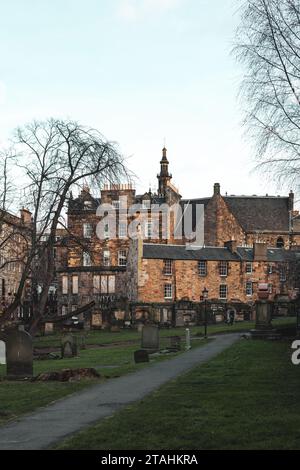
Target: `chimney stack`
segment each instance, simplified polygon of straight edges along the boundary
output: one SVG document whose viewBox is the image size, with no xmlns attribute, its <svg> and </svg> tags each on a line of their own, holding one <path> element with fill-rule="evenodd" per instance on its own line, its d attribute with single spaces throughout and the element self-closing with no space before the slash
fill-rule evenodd
<svg viewBox="0 0 300 470">
<path fill-rule="evenodd" d="M 267 245 L 266 243 L 256 242 L 253 245 L 253 259 L 256 261 L 267 261 Z"/>
<path fill-rule="evenodd" d="M 220 195 L 220 183 L 215 183 L 214 186 L 214 195 Z"/>
<path fill-rule="evenodd" d="M 22 208 L 20 211 L 20 216 L 23 223 L 27 225 L 30 225 L 32 221 L 32 214 L 28 209 Z"/>
<path fill-rule="evenodd" d="M 237 241 L 235 240 L 230 240 L 225 242 L 224 243 L 224 247 L 225 247 L 232 253 L 236 253 L 237 251 Z"/>
</svg>

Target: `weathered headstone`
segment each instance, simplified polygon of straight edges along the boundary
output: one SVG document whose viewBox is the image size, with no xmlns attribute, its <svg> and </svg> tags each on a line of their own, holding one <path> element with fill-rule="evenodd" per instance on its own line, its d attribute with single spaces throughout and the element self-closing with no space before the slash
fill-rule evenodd
<svg viewBox="0 0 300 470">
<path fill-rule="evenodd" d="M 5 342 L 1 340 L 0 341 L 0 365 L 5 365 L 6 363 L 6 349 Z"/>
<path fill-rule="evenodd" d="M 186 332 L 186 350 L 192 349 L 191 348 L 190 335 L 190 331 L 187 327 Z"/>
<path fill-rule="evenodd" d="M 149 356 L 147 351 L 142 349 L 134 352 L 134 357 L 135 363 L 140 363 L 149 362 Z"/>
<path fill-rule="evenodd" d="M 268 301 L 259 300 L 255 302 L 255 310 L 256 318 L 255 329 L 251 330 L 251 334 L 252 338 L 257 339 L 261 339 L 274 338 L 280 336 L 273 327 L 271 323 L 272 315 L 272 303 Z"/>
<path fill-rule="evenodd" d="M 33 373 L 33 351 L 32 338 L 27 332 L 15 330 L 7 333 L 6 346 L 6 356 L 7 372 L 7 376 L 11 378 L 19 378 L 32 377 Z"/>
<path fill-rule="evenodd" d="M 54 333 L 54 324 L 51 322 L 46 322 L 45 325 L 44 329 L 45 335 L 50 335 Z"/>
<path fill-rule="evenodd" d="M 69 334 L 62 336 L 61 345 L 61 357 L 64 358 L 68 358 L 75 357 L 77 354 L 77 338 L 73 335 Z"/>
<path fill-rule="evenodd" d="M 181 350 L 181 337 L 179 336 L 171 336 L 170 339 L 170 350 L 176 352 Z"/>
<path fill-rule="evenodd" d="M 142 330 L 142 336 L 141 347 L 142 349 L 151 350 L 157 351 L 159 348 L 159 330 L 157 326 L 147 325 L 145 325 Z"/>
</svg>

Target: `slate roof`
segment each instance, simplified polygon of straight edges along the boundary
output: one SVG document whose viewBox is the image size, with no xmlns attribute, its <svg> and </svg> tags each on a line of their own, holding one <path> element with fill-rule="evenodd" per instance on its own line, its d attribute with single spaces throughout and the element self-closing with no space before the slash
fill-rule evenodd
<svg viewBox="0 0 300 470">
<path fill-rule="evenodd" d="M 143 244 L 143 259 L 161 259 L 184 260 L 195 260 L 218 261 L 253 261 L 253 249 L 245 247 L 237 247 L 237 253 L 231 253 L 229 249 L 225 247 L 208 247 L 187 249 L 184 245 L 149 244 Z M 295 252 L 290 251 L 278 248 L 270 248 L 268 251 L 268 262 L 286 262 L 292 260 L 295 256 Z"/>
<path fill-rule="evenodd" d="M 224 196 L 223 198 L 227 205 L 242 227 L 246 232 L 255 231 L 289 231 L 289 197 L 277 197 L 267 196 L 263 197 L 255 196 Z"/>
</svg>

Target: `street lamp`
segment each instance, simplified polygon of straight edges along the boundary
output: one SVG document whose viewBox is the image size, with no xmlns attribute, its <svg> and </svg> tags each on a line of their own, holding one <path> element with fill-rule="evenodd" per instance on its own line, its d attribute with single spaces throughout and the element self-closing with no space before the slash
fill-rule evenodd
<svg viewBox="0 0 300 470">
<path fill-rule="evenodd" d="M 207 305 L 208 291 L 205 286 L 202 292 L 202 297 L 204 300 L 204 306 L 205 324 L 205 328 L 204 337 L 206 340 L 207 336 Z"/>
</svg>

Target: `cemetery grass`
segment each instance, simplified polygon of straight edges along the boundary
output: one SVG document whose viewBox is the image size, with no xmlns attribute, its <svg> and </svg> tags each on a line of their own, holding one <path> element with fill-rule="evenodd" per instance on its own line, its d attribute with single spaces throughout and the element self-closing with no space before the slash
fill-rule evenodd
<svg viewBox="0 0 300 470">
<path fill-rule="evenodd" d="M 103 348 L 80 350 L 79 357 L 51 360 L 34 360 L 34 374 L 35 376 L 41 373 L 70 368 L 74 368 L 91 367 L 95 368 L 100 375 L 100 379 L 84 379 L 78 382 L 65 383 L 61 382 L 54 382 L 8 381 L 4 379 L 6 366 L 0 365 L 0 425 L 8 421 L 13 420 L 22 414 L 29 413 L 42 406 L 48 405 L 54 401 L 81 390 L 86 387 L 99 383 L 112 378 L 121 376 L 148 366 L 155 362 L 170 359 L 183 352 L 153 357 L 149 363 L 134 364 L 133 354 L 137 347 L 136 345 L 123 345 L 109 348 Z M 165 340 L 161 340 L 161 346 L 162 348 L 168 345 L 169 341 Z M 201 342 L 197 342 L 196 346 L 207 344 L 207 341 L 203 340 Z"/>
<path fill-rule="evenodd" d="M 253 341 L 241 340 L 215 358 L 165 385 L 141 401 L 134 404 L 82 432 L 76 434 L 59 445 L 58 449 L 153 450 L 249 449 L 300 449 L 300 419 L 299 410 L 300 388 L 300 377 L 298 369 L 291 362 L 291 344 L 287 341 Z"/>
<path fill-rule="evenodd" d="M 85 335 L 86 345 L 100 345 L 107 346 L 114 345 L 118 343 L 134 343 L 139 344 L 141 335 L 141 333 L 136 330 L 125 329 L 118 332 L 114 332 L 99 330 L 93 330 L 86 332 L 82 332 L 74 333 L 79 336 Z M 208 326 L 208 332 L 210 335 L 217 334 L 248 331 L 256 326 L 254 321 L 246 321 L 244 322 L 237 322 L 232 326 L 222 323 Z M 58 348 L 60 345 L 61 334 L 53 334 L 55 335 L 36 337 L 34 340 L 34 346 L 38 348 L 50 348 L 48 347 Z M 186 328 L 181 327 L 177 328 L 160 328 L 160 338 L 167 338 L 171 336 L 178 335 L 184 337 Z M 272 321 L 273 326 L 296 325 L 296 317 L 281 317 Z M 191 335 L 192 336 L 204 334 L 204 327 L 200 326 L 190 327 Z"/>
</svg>

